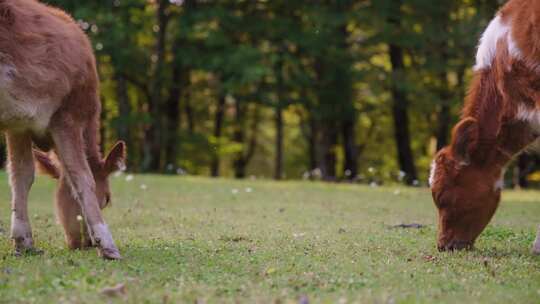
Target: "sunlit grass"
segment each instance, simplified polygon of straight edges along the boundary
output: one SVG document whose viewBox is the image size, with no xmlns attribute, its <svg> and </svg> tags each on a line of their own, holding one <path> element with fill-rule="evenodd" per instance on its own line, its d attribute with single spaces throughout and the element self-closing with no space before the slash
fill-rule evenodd
<svg viewBox="0 0 540 304">
<path fill-rule="evenodd" d="M 540 299 L 540 258 L 532 256 L 529 251 L 540 216 L 539 192 L 508 192 L 495 219 L 480 238 L 474 252 L 438 253 L 435 247 L 436 213 L 427 190 L 392 187 L 373 188 L 362 186 L 299 182 L 238 181 L 180 177 L 136 176 L 129 181 L 123 176 L 113 179 L 114 199 L 112 208 L 106 210 L 106 217 L 124 257 L 120 262 L 101 261 L 94 251 L 73 252 L 65 249 L 60 227 L 55 223 L 52 205 L 53 183 L 42 176 L 33 189 L 30 207 L 37 246 L 45 250 L 45 255 L 16 258 L 11 255 L 11 245 L 5 232 L 0 239 L 0 302 L 19 303 L 128 301 L 132 303 L 218 302 L 296 302 L 304 295 L 312 302 L 407 303 L 414 302 L 435 303 L 538 303 Z M 3 184 L 0 196 L 5 205 L 0 210 L 0 227 L 9 230 L 9 196 L 7 183 Z M 127 289 L 126 298 L 108 298 L 99 292 L 103 289 L 123 282 Z M 390 226 L 401 223 L 420 223 L 428 226 L 421 229 L 394 229 Z"/>
</svg>

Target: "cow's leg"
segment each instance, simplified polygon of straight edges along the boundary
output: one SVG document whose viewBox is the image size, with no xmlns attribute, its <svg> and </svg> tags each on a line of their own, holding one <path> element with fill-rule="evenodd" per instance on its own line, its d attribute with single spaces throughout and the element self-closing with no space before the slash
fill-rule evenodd
<svg viewBox="0 0 540 304">
<path fill-rule="evenodd" d="M 8 157 L 9 163 L 8 168 L 12 194 L 11 238 L 13 239 L 16 254 L 19 255 L 25 252 L 33 251 L 33 243 L 32 232 L 27 209 L 27 202 L 29 192 L 34 180 L 34 167 L 32 151 L 32 143 L 30 134 L 26 133 L 18 133 L 8 132 L 6 135 L 8 150 Z"/>
<path fill-rule="evenodd" d="M 538 228 L 537 236 L 533 246 L 533 253 L 539 255 L 540 255 L 540 225 Z"/>
<path fill-rule="evenodd" d="M 56 147 L 56 151 L 62 165 L 64 174 L 71 186 L 74 198 L 79 204 L 81 208 L 83 217 L 86 223 L 92 243 L 97 246 L 101 256 L 107 259 L 121 259 L 120 253 L 115 245 L 111 234 L 101 214 L 96 195 L 96 187 L 94 178 L 89 166 L 85 151 L 82 128 L 68 124 L 56 125 L 51 129 L 52 136 Z"/>
</svg>

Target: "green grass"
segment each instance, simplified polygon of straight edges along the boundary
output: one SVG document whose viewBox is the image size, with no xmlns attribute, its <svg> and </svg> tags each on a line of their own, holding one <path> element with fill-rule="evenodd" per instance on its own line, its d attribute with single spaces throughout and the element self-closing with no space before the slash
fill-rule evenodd
<svg viewBox="0 0 540 304">
<path fill-rule="evenodd" d="M 130 183 L 123 177 L 113 178 L 114 202 L 105 215 L 124 258 L 121 262 L 101 261 L 94 251 L 68 251 L 64 246 L 61 228 L 56 224 L 52 206 L 53 182 L 44 177 L 38 178 L 30 199 L 30 211 L 37 245 L 46 252 L 42 255 L 17 258 L 11 255 L 11 244 L 6 233 L 0 235 L 0 303 L 89 303 L 100 302 L 157 303 L 200 302 L 295 303 L 304 295 L 312 303 L 540 303 L 540 258 L 532 256 L 529 251 L 540 219 L 540 192 L 507 192 L 495 219 L 481 236 L 472 252 L 440 253 L 435 249 L 436 212 L 427 189 L 410 189 L 395 187 L 370 188 L 363 186 L 299 182 L 237 181 L 187 177 L 136 176 Z M 0 192 L 0 228 L 9 229 L 9 191 L 5 181 Z M 125 298 L 106 298 L 99 290 L 123 282 L 128 290 Z M 422 229 L 389 229 L 390 225 L 413 222 L 428 225 Z"/>
</svg>

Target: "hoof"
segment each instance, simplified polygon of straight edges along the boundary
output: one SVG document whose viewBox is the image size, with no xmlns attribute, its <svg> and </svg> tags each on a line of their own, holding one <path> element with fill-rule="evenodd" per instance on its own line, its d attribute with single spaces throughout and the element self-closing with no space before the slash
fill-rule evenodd
<svg viewBox="0 0 540 304">
<path fill-rule="evenodd" d="M 43 250 L 32 247 L 30 248 L 16 248 L 14 252 L 14 256 L 18 257 L 27 256 L 34 256 L 41 255 L 45 252 Z"/>
<path fill-rule="evenodd" d="M 98 248 L 98 252 L 99 256 L 106 260 L 121 260 L 122 258 L 117 248 Z"/>
</svg>

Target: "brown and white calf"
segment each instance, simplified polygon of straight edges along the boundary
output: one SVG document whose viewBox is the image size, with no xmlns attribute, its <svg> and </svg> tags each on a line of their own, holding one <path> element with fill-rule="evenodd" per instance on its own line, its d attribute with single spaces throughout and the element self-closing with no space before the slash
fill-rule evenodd
<svg viewBox="0 0 540 304">
<path fill-rule="evenodd" d="M 33 145 L 44 151 L 52 150 L 57 156 L 60 167 L 56 167 L 46 153 L 36 152 L 36 159 L 44 170 L 60 179 L 57 195 L 58 216 L 64 227 L 69 247 L 74 248 L 85 247 L 81 236 L 87 233 L 93 245 L 97 246 L 101 256 L 108 259 L 117 259 L 121 257 L 101 213 L 101 208 L 107 204 L 110 198 L 107 176 L 124 162 L 125 146 L 120 142 L 104 160 L 101 156 L 99 146 L 99 120 L 101 108 L 99 97 L 99 83 L 94 56 L 89 40 L 72 18 L 62 11 L 45 5 L 33 0 L 0 0 L 0 129 L 5 132 L 7 140 L 10 182 L 12 191 L 12 210 L 11 235 L 17 253 L 32 250 L 34 246 L 27 208 L 28 194 L 34 179 L 34 168 Z M 81 223 L 76 220 L 81 214 L 87 230 L 81 233 Z"/>
<path fill-rule="evenodd" d="M 499 203 L 504 169 L 511 158 L 535 141 L 540 133 L 540 1 L 532 0 L 511 0 L 500 10 L 482 35 L 478 49 L 471 87 L 463 109 L 461 120 L 453 129 L 451 144 L 439 152 L 433 161 L 430 182 L 433 196 L 439 214 L 438 249 L 443 250 L 452 250 L 472 247 L 475 240 L 491 219 Z M 533 253 L 540 254 L 540 228 L 533 249 Z"/>
</svg>

